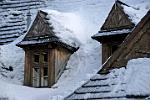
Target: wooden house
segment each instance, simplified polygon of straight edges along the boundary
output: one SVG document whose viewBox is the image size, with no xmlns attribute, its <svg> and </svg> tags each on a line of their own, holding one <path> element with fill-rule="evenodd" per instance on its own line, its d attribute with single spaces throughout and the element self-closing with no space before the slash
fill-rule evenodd
<svg viewBox="0 0 150 100">
<path fill-rule="evenodd" d="M 16 45 L 24 49 L 25 53 L 25 57 L 24 76 L 24 85 L 28 86 L 39 87 L 51 87 L 58 79 L 61 75 L 64 70 L 68 60 L 72 53 L 73 54 L 78 48 L 78 46 L 72 45 L 71 44 L 64 41 L 62 40 L 64 39 L 58 36 L 57 37 L 57 32 L 53 30 L 55 30 L 55 28 L 59 28 L 57 26 L 53 26 L 54 19 L 52 19 L 53 21 L 46 16 L 50 16 L 48 12 L 43 11 L 39 10 L 37 15 L 34 21 L 28 31 L 23 40 Z M 64 29 L 66 31 L 66 32 L 68 31 Z"/>
<path fill-rule="evenodd" d="M 132 29 L 134 28 L 135 24 L 129 17 L 129 16 L 124 10 L 124 6 L 129 7 L 127 8 L 131 7 L 122 2 L 118 0 L 116 0 L 116 1 L 111 10 L 109 14 L 101 28 L 99 32 L 93 36 L 91 37 L 94 39 L 98 41 L 102 44 L 102 63 L 104 63 L 112 54 L 119 46 L 123 41 L 128 34 L 131 33 Z"/>
</svg>

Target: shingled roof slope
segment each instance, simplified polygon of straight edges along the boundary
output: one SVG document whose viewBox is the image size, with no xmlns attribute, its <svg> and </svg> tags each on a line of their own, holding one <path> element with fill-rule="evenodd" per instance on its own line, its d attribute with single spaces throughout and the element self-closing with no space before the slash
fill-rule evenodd
<svg viewBox="0 0 150 100">
<path fill-rule="evenodd" d="M 29 9 L 29 7 L 31 11 L 33 14 L 33 10 L 40 8 L 44 6 L 45 6 L 45 1 L 43 0 L 22 0 L 24 1 L 20 0 L 9 0 L 5 1 L 5 0 L 0 2 L 0 45 L 6 44 L 11 42 L 13 41 L 21 35 L 25 33 L 27 29 L 26 16 Z"/>
<path fill-rule="evenodd" d="M 113 93 L 113 88 L 114 90 L 117 83 L 117 79 L 118 75 L 114 76 L 110 76 L 109 74 L 107 75 L 102 75 L 98 74 L 93 77 L 87 82 L 80 87 L 76 90 L 70 95 L 63 100 L 100 100 L 100 99 L 104 100 L 113 99 L 117 100 L 121 99 L 126 98 L 125 95 L 125 91 L 123 89 L 119 91 L 118 91 L 115 93 L 111 94 L 112 91 Z M 125 83 L 121 83 L 123 87 L 125 84 Z"/>
<path fill-rule="evenodd" d="M 65 100 L 134 100 L 139 99 L 137 95 L 137 98 L 136 96 L 128 95 L 126 93 L 126 80 L 124 80 L 122 79 L 126 71 L 126 70 L 122 68 L 123 69 L 115 69 L 110 73 L 106 75 L 103 75 L 97 74 L 94 76 L 88 81 L 80 87 L 74 91 L 74 92 L 64 99 Z M 145 100 L 143 99 L 147 97 L 146 96 L 142 96 L 142 94 L 140 100 Z"/>
</svg>

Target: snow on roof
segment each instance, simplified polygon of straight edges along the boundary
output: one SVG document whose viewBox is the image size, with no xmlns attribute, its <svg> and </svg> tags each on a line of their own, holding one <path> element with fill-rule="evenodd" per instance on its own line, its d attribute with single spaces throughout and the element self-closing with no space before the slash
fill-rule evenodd
<svg viewBox="0 0 150 100">
<path fill-rule="evenodd" d="M 150 96 L 150 83 L 149 79 L 150 75 L 150 70 L 149 66 L 150 62 L 150 58 L 140 58 L 136 59 L 133 59 L 129 61 L 126 68 L 115 69 L 111 70 L 109 74 L 105 75 L 102 75 L 98 74 L 93 77 L 88 81 L 82 85 L 82 86 L 75 90 L 75 92 L 68 96 L 65 100 L 84 99 L 107 99 L 120 100 L 124 99 L 126 100 L 130 100 L 130 98 L 127 98 L 127 94 L 129 96 Z M 135 97 L 133 97 L 134 100 L 139 99 Z M 144 98 L 144 97 L 140 99 L 143 100 Z M 142 69 L 141 71 L 141 67 L 142 65 Z"/>
<path fill-rule="evenodd" d="M 119 0 L 119 4 L 123 7 L 124 12 L 128 15 L 130 20 L 136 25 L 140 22 L 140 21 L 146 14 L 150 8 L 150 7 L 147 7 L 147 5 L 150 5 L 150 4 L 149 0 L 148 2 L 144 2 L 138 5 L 140 6 L 136 7 L 128 5 L 127 4 L 120 1 Z M 108 31 L 104 32 L 99 32 L 93 36 L 91 37 L 103 36 L 114 35 L 128 33 L 133 31 L 129 29 L 124 29 L 122 30 L 112 31 L 106 32 Z"/>
<path fill-rule="evenodd" d="M 71 46 L 78 48 L 80 44 L 79 39 L 78 41 L 75 35 L 76 34 L 74 30 L 72 29 L 73 28 L 68 26 L 74 24 L 73 22 L 72 24 L 72 20 L 76 20 L 76 19 L 78 16 L 73 13 L 67 13 L 61 12 L 54 10 L 47 10 L 45 9 L 41 11 L 48 13 L 47 18 L 50 20 L 48 20 L 51 25 L 54 29 L 53 30 L 56 36 L 60 38 L 61 41 Z"/>
<path fill-rule="evenodd" d="M 114 35 L 123 34 L 127 34 L 133 31 L 130 29 L 121 29 L 123 30 L 110 31 L 100 31 L 96 34 L 93 36 L 91 37 L 104 36 Z"/>
<path fill-rule="evenodd" d="M 126 95 L 124 90 L 125 82 L 121 80 L 121 77 L 123 77 L 125 70 L 125 68 L 120 68 L 122 69 L 117 70 L 119 69 L 112 70 L 111 73 L 107 74 L 108 75 L 103 75 L 97 74 L 94 76 L 88 81 L 76 90 L 75 91 L 75 92 L 70 95 L 64 99 L 67 100 L 71 100 L 78 99 L 76 100 L 83 99 L 100 99 L 104 100 L 108 99 L 112 99 L 116 100 L 121 99 L 126 99 L 125 95 Z M 120 87 L 116 87 L 118 86 L 118 84 L 122 85 Z M 117 88 L 117 90 L 115 89 Z"/>
<path fill-rule="evenodd" d="M 148 3 L 147 2 L 145 3 L 140 5 L 140 7 L 129 6 L 128 4 L 128 6 L 123 4 L 120 5 L 122 6 L 124 11 L 129 17 L 130 20 L 131 18 L 131 20 L 136 26 L 140 21 L 146 14 L 150 8 L 145 7 Z"/>
<path fill-rule="evenodd" d="M 127 65 L 127 69 L 126 73 L 124 77 L 128 84 L 127 83 L 127 88 L 126 88 L 128 96 L 129 95 L 150 95 L 150 80 L 149 82 L 150 76 L 150 67 L 149 69 L 150 62 L 150 58 L 137 58 L 139 59 L 134 59 L 129 61 Z"/>
</svg>

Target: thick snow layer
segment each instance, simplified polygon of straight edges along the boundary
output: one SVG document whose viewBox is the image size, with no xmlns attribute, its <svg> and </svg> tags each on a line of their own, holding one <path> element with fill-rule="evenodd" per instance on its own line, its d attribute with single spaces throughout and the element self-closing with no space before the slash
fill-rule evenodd
<svg viewBox="0 0 150 100">
<path fill-rule="evenodd" d="M 1 52 L 0 57 L 0 67 L 4 67 L 9 68 L 9 66 L 13 67 L 13 71 L 12 72 L 8 71 L 7 71 L 3 73 L 6 77 L 7 78 L 3 78 L 7 80 L 5 81 L 10 81 L 10 79 L 13 83 L 17 83 L 22 84 L 23 78 L 23 73 L 24 57 L 24 52 L 21 48 L 17 47 L 16 48 L 16 43 L 17 43 L 25 36 L 23 35 L 16 40 L 10 44 L 5 45 L 0 47 Z M 0 77 L 2 77 L 1 74 Z"/>
<path fill-rule="evenodd" d="M 128 95 L 150 95 L 150 79 L 149 81 L 150 77 L 150 58 L 140 58 L 138 59 L 134 59 L 129 61 L 127 65 L 126 75 L 125 76 L 127 83 L 127 89 L 126 91 Z"/>
<path fill-rule="evenodd" d="M 22 80 L 23 76 L 19 76 L 24 73 L 22 72 L 23 66 L 22 62 L 23 56 L 22 57 L 23 54 L 21 50 L 18 50 L 21 48 L 16 48 L 14 51 L 12 48 L 15 46 L 12 44 L 7 46 L 8 52 L 7 50 L 4 54 L 8 53 L 10 51 L 9 49 L 11 49 L 13 52 L 10 53 L 5 58 L 9 57 L 9 60 L 12 61 L 8 63 L 8 67 L 12 62 L 12 66 L 13 65 L 15 61 L 20 61 L 15 68 L 16 72 L 11 74 L 15 75 L 15 79 L 1 78 L 0 85 L 0 90 L 4 92 L 1 94 L 0 95 L 2 97 L 8 97 L 9 99 L 10 100 L 43 100 L 60 100 L 64 98 L 64 97 L 68 95 L 72 92 L 78 87 L 86 81 L 93 75 L 96 73 L 99 68 L 100 64 L 99 59 L 100 61 L 100 54 L 99 49 L 100 51 L 100 47 L 99 45 L 95 45 L 95 41 L 91 41 L 91 40 L 87 42 L 88 45 L 85 44 L 81 46 L 79 50 L 71 56 L 65 71 L 58 81 L 50 90 L 50 88 L 44 89 L 32 88 L 16 85 L 8 84 L 8 83 L 17 83 L 18 81 L 20 85 L 21 84 L 19 78 L 17 77 L 21 77 Z M 13 55 L 14 52 L 15 51 L 17 51 L 18 54 Z M 2 49 L 6 49 L 3 45 Z M 16 59 L 12 59 L 16 57 L 18 58 Z M 6 81 L 2 83 L 2 79 L 4 81 Z M 21 40 L 20 38 L 18 41 Z M 5 82 L 9 82 L 7 83 L 5 83 Z M 21 98 L 24 97 L 26 98 Z"/>
<path fill-rule="evenodd" d="M 125 13 L 129 15 L 129 17 L 133 23 L 138 24 L 142 18 L 143 18 L 150 8 L 150 1 L 146 1 L 142 3 L 141 3 L 139 7 L 129 6 L 131 7 L 125 6 L 123 6 Z"/>
<path fill-rule="evenodd" d="M 56 37 L 57 35 L 60 39 L 61 40 L 66 43 L 72 46 L 77 48 L 78 46 L 79 48 L 79 42 L 76 37 L 77 35 L 79 38 L 78 34 L 79 36 L 82 31 L 83 33 L 83 29 L 81 24 L 79 23 L 82 21 L 80 17 L 80 16 L 77 15 L 73 13 L 60 12 L 55 10 L 41 10 L 48 13 L 48 15 L 49 23 L 53 24 L 51 26 L 55 29 L 53 30 L 56 34 Z M 82 39 L 81 40 L 82 42 Z"/>
<path fill-rule="evenodd" d="M 15 46 L 15 44 L 19 42 L 23 37 L 22 37 L 18 40 L 17 40 L 12 43 L 7 45 L 1 46 L 0 62 L 4 63 L 5 67 L 13 66 L 14 70 L 13 72 L 9 72 L 9 71 L 6 73 L 7 77 L 11 77 L 10 78 L 6 78 L 2 76 L 0 84 L 0 90 L 3 91 L 2 97 L 9 97 L 10 100 L 22 100 L 24 99 L 20 99 L 24 97 L 25 100 L 60 100 L 64 98 L 64 97 L 68 95 L 87 80 L 93 75 L 100 69 L 101 58 L 100 57 L 100 47 L 99 43 L 95 41 L 90 38 L 91 35 L 97 32 L 99 25 L 100 19 L 96 17 L 98 16 L 102 6 L 104 9 L 104 7 L 101 3 L 100 6 L 97 5 L 98 0 L 95 1 L 97 1 L 94 5 L 84 6 L 73 3 L 75 2 L 70 2 L 66 1 L 66 3 L 61 5 L 62 6 L 66 7 L 66 5 L 64 4 L 70 4 L 68 8 L 73 6 L 73 5 L 83 10 L 77 11 L 60 11 L 61 8 L 55 9 L 58 10 L 58 15 L 61 14 L 67 16 L 69 16 L 68 23 L 68 24 L 64 23 L 63 26 L 64 27 L 73 29 L 72 36 L 77 37 L 78 41 L 79 39 L 81 43 L 80 49 L 72 55 L 66 67 L 66 69 L 63 74 L 58 81 L 52 88 L 42 89 L 38 89 L 26 87 L 24 87 L 20 85 L 13 85 L 9 83 L 20 84 L 22 84 L 23 78 L 23 73 L 24 51 L 21 49 Z M 98 10 L 94 13 L 95 15 L 90 16 L 86 16 L 91 12 L 95 12 L 93 11 Z M 60 15 L 59 23 L 64 21 L 63 17 L 62 15 L 62 19 Z M 61 2 L 65 2 L 64 1 L 60 1 L 56 3 L 54 3 L 58 6 Z M 98 9 L 93 6 L 100 7 L 99 9 Z M 89 8 L 85 11 L 84 10 L 85 8 Z M 85 2 L 88 4 L 89 0 Z M 4 83 L 1 81 L 4 81 L 8 83 Z M 55 11 L 55 14 L 57 14 L 57 11 Z M 52 18 L 55 18 L 54 14 Z M 82 1 L 79 3 L 83 4 Z M 12 79 L 11 75 L 14 76 Z M 89 12 L 89 10 L 93 10 L 91 11 Z M 103 15 L 107 16 L 106 14 Z M 5 87 L 4 86 L 3 84 L 5 84 Z"/>
<path fill-rule="evenodd" d="M 131 32 L 131 29 L 122 29 L 124 30 L 111 31 L 106 32 L 108 31 L 104 32 L 106 31 L 102 32 L 100 32 L 94 35 L 93 36 L 93 37 L 102 36 L 114 35 L 121 34 L 125 34 Z"/>
<path fill-rule="evenodd" d="M 138 96 L 142 95 L 143 96 L 150 95 L 150 80 L 149 82 L 150 74 L 150 67 L 149 69 L 150 62 L 150 58 L 137 58 L 139 59 L 134 59 L 129 61 L 126 68 L 115 69 L 111 71 L 110 75 L 113 76 L 117 75 L 117 84 L 111 93 L 111 94 L 115 94 L 116 92 L 118 93 L 120 93 L 116 91 L 125 90 L 124 95 L 134 95 Z M 122 83 L 126 83 L 125 84 L 123 87 Z"/>
</svg>

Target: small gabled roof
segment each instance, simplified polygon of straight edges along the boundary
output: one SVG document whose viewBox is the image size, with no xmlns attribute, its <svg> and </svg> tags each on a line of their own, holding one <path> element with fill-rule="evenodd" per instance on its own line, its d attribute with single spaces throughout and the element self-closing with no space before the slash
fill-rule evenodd
<svg viewBox="0 0 150 100">
<path fill-rule="evenodd" d="M 109 14 L 101 28 L 101 29 L 98 33 L 91 37 L 100 37 L 114 35 L 116 33 L 116 35 L 117 35 L 120 30 L 121 32 L 121 33 L 118 34 L 124 34 L 124 31 L 123 33 L 122 30 L 132 30 L 137 24 L 141 20 L 148 10 L 145 9 L 144 11 L 142 8 L 142 10 L 128 5 L 118 0 L 116 0 L 116 1 L 113 6 Z M 117 31 L 119 31 L 117 33 L 116 31 Z M 109 35 L 108 33 L 109 31 Z"/>
<path fill-rule="evenodd" d="M 150 51 L 149 47 L 150 43 L 148 41 L 150 38 L 149 33 L 150 35 L 150 9 L 147 13 L 136 26 L 132 32 L 127 36 L 120 46 L 112 55 L 103 65 L 101 70 L 98 72 L 102 74 L 103 73 L 108 73 L 110 69 L 116 68 L 125 67 L 127 63 L 128 60 L 139 57 L 146 57 L 144 56 L 143 55 Z M 143 53 L 142 55 L 138 55 L 134 53 Z M 147 42 L 146 40 L 147 38 Z M 134 54 L 136 55 L 133 55 Z"/>
<path fill-rule="evenodd" d="M 41 45 L 45 44 L 52 43 L 62 46 L 72 51 L 76 51 L 79 47 L 79 43 L 77 39 L 76 38 L 72 38 L 71 32 L 72 32 L 71 30 L 67 29 L 63 26 L 61 24 L 59 21 L 56 20 L 58 19 L 53 17 L 53 12 L 54 13 L 56 13 L 57 13 L 57 12 L 50 10 L 52 13 L 47 12 L 43 10 L 39 10 L 37 15 L 33 23 L 29 29 L 29 30 L 23 40 L 16 45 L 22 47 L 29 45 Z M 66 17 L 64 16 L 63 16 L 64 18 Z"/>
<path fill-rule="evenodd" d="M 126 4 L 121 2 L 122 1 L 116 0 L 116 1 L 113 6 L 109 14 L 101 28 L 101 30 L 115 30 L 122 29 L 126 29 L 130 28 L 130 29 L 134 27 L 134 23 L 132 23 L 132 22 L 129 18 L 128 13 L 127 15 L 124 11 L 123 5 L 124 6 L 131 7 Z"/>
</svg>

